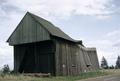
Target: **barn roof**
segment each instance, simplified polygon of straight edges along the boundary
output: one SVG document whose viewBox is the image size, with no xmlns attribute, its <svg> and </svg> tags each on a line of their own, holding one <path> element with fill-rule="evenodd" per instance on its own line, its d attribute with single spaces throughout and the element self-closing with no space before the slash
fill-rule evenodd
<svg viewBox="0 0 120 81">
<path fill-rule="evenodd" d="M 50 22 L 40 17 L 29 12 L 28 12 L 33 18 L 41 24 L 44 28 L 48 30 L 51 35 L 65 39 L 70 41 L 77 42 L 77 41 L 73 39 L 65 33 L 59 28 L 54 25 Z"/>
<path fill-rule="evenodd" d="M 34 20 L 36 22 L 37 22 L 44 28 L 53 36 L 61 38 L 69 41 L 74 42 L 78 44 L 81 44 L 82 46 L 82 41 L 80 40 L 75 40 L 73 39 L 65 33 L 59 28 L 54 25 L 50 22 L 40 17 L 29 12 L 27 12 L 26 15 L 30 15 Z M 9 42 L 9 40 L 12 36 L 16 30 L 17 28 L 15 30 L 8 39 L 7 42 Z"/>
</svg>

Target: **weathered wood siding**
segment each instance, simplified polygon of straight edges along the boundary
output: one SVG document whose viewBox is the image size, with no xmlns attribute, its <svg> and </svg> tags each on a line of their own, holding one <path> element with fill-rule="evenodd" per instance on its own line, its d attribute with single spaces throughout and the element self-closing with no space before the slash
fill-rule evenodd
<svg viewBox="0 0 120 81">
<path fill-rule="evenodd" d="M 54 41 L 56 41 L 56 54 L 55 52 L 56 58 L 56 75 L 77 75 L 83 72 L 91 71 L 96 70 L 100 69 L 99 68 L 99 65 L 97 55 L 96 50 L 94 51 L 90 49 L 88 51 L 88 48 L 82 46 L 74 43 L 63 40 L 58 39 Z"/>
<path fill-rule="evenodd" d="M 77 48 L 75 46 L 61 41 L 56 41 L 56 75 L 72 75 L 76 73 L 77 72 L 76 65 L 77 61 L 76 63 L 76 52 L 75 48 Z"/>
<path fill-rule="evenodd" d="M 56 58 L 56 75 L 77 75 L 81 73 L 82 72 L 84 72 L 88 70 L 87 63 L 86 65 L 85 58 L 86 58 L 84 54 L 85 54 L 83 48 L 80 48 L 77 44 L 66 41 L 63 41 L 59 39 L 60 40 L 55 40 L 56 42 L 56 54 L 55 52 Z"/>
<path fill-rule="evenodd" d="M 84 47 L 80 45 L 79 46 L 79 51 L 82 51 L 78 54 L 82 55 L 78 58 L 82 60 L 80 60 L 81 64 L 81 70 L 82 72 L 86 72 L 90 70 L 88 66 L 91 65 L 91 62 L 86 50 L 86 47 Z"/>
<path fill-rule="evenodd" d="M 41 41 L 48 40 L 50 39 L 49 32 L 43 27 L 42 26 L 42 25 L 34 20 L 31 16 L 32 15 L 26 14 L 22 21 L 20 23 L 15 30 L 8 40 L 8 41 L 10 45 L 14 45 L 28 43 L 37 42 Z"/>
<path fill-rule="evenodd" d="M 90 59 L 92 65 L 91 66 L 91 70 L 98 70 L 99 68 L 99 64 L 97 54 L 97 52 L 95 48 L 88 48 L 87 53 L 88 51 L 88 55 Z"/>
<path fill-rule="evenodd" d="M 16 72 L 21 72 L 21 68 L 24 68 L 25 71 L 23 71 L 29 73 L 27 72 L 35 73 L 33 72 L 40 73 L 38 72 L 48 73 L 48 72 L 52 74 L 53 75 L 77 75 L 83 72 L 86 72 L 92 70 L 98 70 L 99 68 L 98 60 L 96 50 L 92 50 L 88 48 L 82 46 L 65 40 L 56 38 L 56 39 L 53 40 L 53 42 L 47 41 L 36 43 L 27 44 L 21 45 L 16 45 L 14 51 L 15 49 L 14 61 L 15 59 L 14 67 L 16 68 L 14 68 Z M 27 55 L 26 53 L 27 50 Z M 33 66 L 35 67 L 32 67 Z M 29 68 L 30 67 L 32 68 Z"/>
</svg>

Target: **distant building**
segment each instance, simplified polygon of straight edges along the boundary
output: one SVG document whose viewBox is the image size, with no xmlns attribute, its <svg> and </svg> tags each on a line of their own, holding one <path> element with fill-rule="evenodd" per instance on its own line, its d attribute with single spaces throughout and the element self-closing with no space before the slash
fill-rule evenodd
<svg viewBox="0 0 120 81">
<path fill-rule="evenodd" d="M 57 27 L 48 21 L 35 15 L 28 12 L 27 12 L 23 19 L 21 21 L 18 25 L 7 41 L 10 44 L 8 45 L 14 46 L 14 70 L 15 72 L 24 73 L 50 73 L 53 75 L 76 75 L 81 73 L 82 72 L 90 71 L 91 70 L 95 70 L 99 69 L 99 65 L 97 55 L 96 49 L 94 48 L 87 48 L 83 45 L 81 40 L 79 41 L 74 40 Z"/>
</svg>

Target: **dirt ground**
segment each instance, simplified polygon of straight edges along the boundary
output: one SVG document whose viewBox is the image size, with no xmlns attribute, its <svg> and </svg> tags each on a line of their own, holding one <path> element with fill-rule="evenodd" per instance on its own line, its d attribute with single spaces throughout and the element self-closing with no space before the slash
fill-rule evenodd
<svg viewBox="0 0 120 81">
<path fill-rule="evenodd" d="M 120 73 L 115 73 L 117 74 L 113 74 L 106 76 L 99 77 L 95 78 L 92 78 L 84 80 L 77 80 L 80 81 L 120 81 Z"/>
</svg>

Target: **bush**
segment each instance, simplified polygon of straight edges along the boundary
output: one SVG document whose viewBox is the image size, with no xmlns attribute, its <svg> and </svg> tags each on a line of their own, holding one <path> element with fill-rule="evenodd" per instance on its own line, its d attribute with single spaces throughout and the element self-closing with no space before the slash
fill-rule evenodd
<svg viewBox="0 0 120 81">
<path fill-rule="evenodd" d="M 2 70 L 3 73 L 10 73 L 10 69 L 8 64 L 4 65 L 4 66 Z"/>
<path fill-rule="evenodd" d="M 113 65 L 108 68 L 110 69 L 114 69 L 115 67 Z"/>
</svg>

